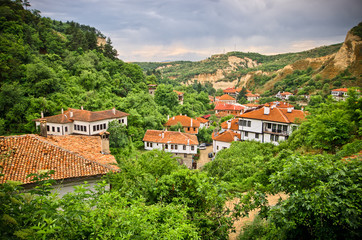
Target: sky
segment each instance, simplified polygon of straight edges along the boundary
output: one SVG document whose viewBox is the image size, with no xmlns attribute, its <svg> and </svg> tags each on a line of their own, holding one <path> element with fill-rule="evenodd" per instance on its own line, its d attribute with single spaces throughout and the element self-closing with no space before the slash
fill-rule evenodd
<svg viewBox="0 0 362 240">
<path fill-rule="evenodd" d="M 40 11 L 42 16 L 62 21 L 73 21 L 94 27 L 111 39 L 113 47 L 117 50 L 119 58 L 127 62 L 141 61 L 146 62 L 156 62 L 182 60 L 200 61 L 213 55 L 232 51 L 255 52 L 268 55 L 291 52 L 298 52 L 321 46 L 343 42 L 348 30 L 362 21 L 362 0 L 57 0 L 30 0 L 31 9 L 36 9 Z"/>
</svg>

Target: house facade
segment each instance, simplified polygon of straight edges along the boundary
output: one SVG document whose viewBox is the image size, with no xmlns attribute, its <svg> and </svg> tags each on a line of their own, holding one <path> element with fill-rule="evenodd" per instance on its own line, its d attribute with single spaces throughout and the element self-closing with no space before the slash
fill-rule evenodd
<svg viewBox="0 0 362 240">
<path fill-rule="evenodd" d="M 68 135 L 72 134 L 87 135 L 97 135 L 104 131 L 108 128 L 109 122 L 116 120 L 122 124 L 127 125 L 127 117 L 129 114 L 119 111 L 114 108 L 110 110 L 101 111 L 93 112 L 81 109 L 74 109 L 70 108 L 64 112 L 62 109 L 62 113 L 57 115 L 47 117 L 43 117 L 43 116 L 39 119 L 35 119 L 36 126 L 39 127 L 42 120 L 46 122 L 47 134 L 52 135 Z"/>
<path fill-rule="evenodd" d="M 30 174 L 48 170 L 53 170 L 56 172 L 50 177 L 57 181 L 53 191 L 58 192 L 60 196 L 72 191 L 74 186 L 82 184 L 86 181 L 91 185 L 95 185 L 96 181 L 98 181 L 106 174 L 111 171 L 118 171 L 117 163 L 113 155 L 101 153 L 107 151 L 107 147 L 103 149 L 109 143 L 107 137 L 103 138 L 100 136 L 86 136 L 76 135 L 44 137 L 31 134 L 29 135 L 20 135 L 16 136 L 0 137 L 0 157 L 5 160 L 2 163 L 4 177 L 0 177 L 0 184 L 10 180 L 22 182 L 25 188 L 31 188 L 34 186 L 30 178 L 26 177 Z"/>
<path fill-rule="evenodd" d="M 260 95 L 258 94 L 248 93 L 244 95 L 247 97 L 247 101 L 252 102 L 256 101 L 256 100 L 260 99 Z"/>
<path fill-rule="evenodd" d="M 200 127 L 200 122 L 185 115 L 180 115 L 169 118 L 168 120 L 164 125 L 169 131 L 170 129 L 170 127 L 178 124 L 179 123 L 180 123 L 186 133 L 193 134 L 198 134 L 198 131 Z"/>
<path fill-rule="evenodd" d="M 220 98 L 216 99 L 218 100 L 218 103 L 235 104 L 236 104 L 236 99 L 231 96 L 227 94 L 222 95 Z"/>
<path fill-rule="evenodd" d="M 145 150 L 152 150 L 156 149 L 172 153 L 175 157 L 179 157 L 180 161 L 180 164 L 184 164 L 191 169 L 193 161 L 193 157 L 197 152 L 198 141 L 196 136 L 191 134 L 175 131 L 151 130 L 147 130 L 143 139 L 144 145 Z"/>
<path fill-rule="evenodd" d="M 222 123 L 221 124 L 221 128 L 226 131 L 227 130 L 233 131 L 235 133 L 240 134 L 239 125 L 239 119 L 237 118 L 233 118 L 235 119 L 231 119 L 226 121 Z"/>
<path fill-rule="evenodd" d="M 293 96 L 293 94 L 289 92 L 282 92 L 281 94 L 280 90 L 275 96 L 277 98 L 284 100 L 288 100 L 290 96 Z"/>
<path fill-rule="evenodd" d="M 213 151 L 215 154 L 224 149 L 226 149 L 230 147 L 232 142 L 235 141 L 239 141 L 240 139 L 240 134 L 233 132 L 235 131 L 227 130 L 222 130 L 219 132 L 213 132 L 212 136 L 213 142 Z"/>
<path fill-rule="evenodd" d="M 245 113 L 239 116 L 239 128 L 241 135 L 241 140 L 252 140 L 261 142 L 266 143 L 272 143 L 278 146 L 279 141 L 283 141 L 287 139 L 294 129 L 297 128 L 300 122 L 305 119 L 305 113 L 301 110 L 294 110 L 292 107 L 288 108 L 281 108 L 266 106 L 259 109 Z"/>
<path fill-rule="evenodd" d="M 206 119 L 202 117 L 197 117 L 196 120 L 200 122 L 200 129 L 203 128 L 207 128 L 211 125 L 209 125 L 209 120 Z"/>
<path fill-rule="evenodd" d="M 338 101 L 342 100 L 344 101 L 348 96 L 348 89 L 346 88 L 341 88 L 337 89 L 333 89 L 331 92 L 331 94 L 333 98 L 334 99 Z"/>
<path fill-rule="evenodd" d="M 239 104 L 231 104 L 223 103 L 219 103 L 215 106 L 214 110 L 217 117 L 221 117 L 229 115 L 233 115 L 236 116 L 243 113 L 243 111 L 245 108 L 245 107 Z"/>
</svg>

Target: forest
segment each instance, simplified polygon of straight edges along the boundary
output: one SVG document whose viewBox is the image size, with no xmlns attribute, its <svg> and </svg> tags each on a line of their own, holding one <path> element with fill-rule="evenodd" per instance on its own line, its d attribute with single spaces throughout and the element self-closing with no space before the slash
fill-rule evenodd
<svg viewBox="0 0 362 240">
<path fill-rule="evenodd" d="M 37 133 L 33 119 L 39 118 L 41 110 L 47 116 L 59 113 L 62 109 L 83 107 L 88 110 L 102 110 L 114 107 L 130 114 L 127 127 L 115 124 L 109 127 L 112 154 L 116 157 L 120 171 L 108 174 L 92 191 L 86 183 L 61 198 L 51 191 L 54 182 L 49 178 L 55 171 L 47 171 L 29 176 L 37 186 L 30 191 L 24 192 L 20 182 L 8 182 L 0 185 L 0 239 L 228 239 L 235 220 L 247 215 L 253 210 L 258 209 L 258 217 L 252 222 L 244 226 L 238 239 L 362 239 L 362 98 L 354 91 L 349 91 L 349 98 L 345 101 L 337 102 L 325 95 L 314 95 L 306 109 L 308 116 L 285 142 L 275 145 L 249 141 L 232 143 L 231 147 L 218 153 L 215 159 L 200 170 L 189 170 L 168 153 L 161 151 L 142 151 L 142 140 L 146 129 L 161 129 L 168 115 L 183 114 L 193 117 L 208 113 L 212 107 L 209 103 L 208 95 L 217 94 L 211 85 L 195 83 L 187 86 L 159 77 L 158 71 L 144 71 L 136 64 L 126 63 L 119 59 L 110 39 L 103 45 L 97 44 L 97 39 L 105 37 L 99 30 L 73 22 L 61 22 L 42 17 L 39 11 L 25 9 L 30 3 L 25 1 L 0 0 L 0 135 Z M 283 192 L 288 197 L 271 208 L 268 204 L 267 196 Z M 185 92 L 184 104 L 180 105 L 173 89 Z M 149 95 L 147 86 L 151 83 L 158 83 L 155 97 Z M 201 132 L 198 138 L 210 142 L 210 132 Z M 308 71 L 294 73 L 307 79 Z M 238 199 L 232 207 L 226 203 Z M 106 188 L 111 183 L 112 189 Z"/>
</svg>

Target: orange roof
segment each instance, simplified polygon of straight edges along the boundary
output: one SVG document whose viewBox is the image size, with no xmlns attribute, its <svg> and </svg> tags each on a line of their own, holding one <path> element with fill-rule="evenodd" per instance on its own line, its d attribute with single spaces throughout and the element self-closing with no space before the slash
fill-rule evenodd
<svg viewBox="0 0 362 240">
<path fill-rule="evenodd" d="M 55 145 L 35 135 L 20 135 L 0 138 L 0 156 L 5 158 L 2 163 L 4 176 L 0 178 L 0 183 L 4 183 L 8 180 L 16 181 L 20 181 L 26 184 L 31 182 L 27 175 L 32 173 L 36 173 L 40 170 L 55 170 L 55 173 L 51 177 L 52 179 L 57 180 L 70 179 L 75 178 L 100 176 L 114 170 L 113 168 L 109 166 L 84 157 L 76 153 Z"/>
<path fill-rule="evenodd" d="M 228 130 L 226 131 L 221 133 L 217 133 L 213 132 L 212 137 L 212 139 L 216 141 L 227 142 L 231 142 L 235 141 L 234 139 L 235 135 L 239 140 L 241 137 L 241 135 L 234 132 L 230 130 Z"/>
<path fill-rule="evenodd" d="M 170 126 L 177 125 L 178 121 L 184 127 L 196 127 L 196 128 L 200 127 L 200 122 L 197 120 L 191 118 L 187 116 L 179 115 L 177 116 L 172 117 L 163 125 L 166 126 Z"/>
<path fill-rule="evenodd" d="M 214 110 L 222 110 L 220 111 L 225 110 L 223 111 L 231 110 L 240 111 L 244 109 L 244 107 L 240 105 L 228 104 L 223 103 L 219 103 L 215 106 Z"/>
<path fill-rule="evenodd" d="M 147 130 L 143 139 L 143 141 L 159 143 L 184 144 L 182 145 L 197 145 L 199 144 L 196 135 L 175 131 L 171 131 L 153 130 Z"/>
<path fill-rule="evenodd" d="M 231 88 L 227 88 L 224 90 L 222 91 L 225 93 L 235 93 L 236 91 L 236 89 L 232 87 Z"/>
<path fill-rule="evenodd" d="M 258 107 L 259 105 L 258 104 L 248 103 L 249 104 L 245 104 L 245 106 L 250 107 Z"/>
<path fill-rule="evenodd" d="M 244 95 L 247 97 L 258 97 L 261 95 L 257 94 L 248 93 Z"/>
<path fill-rule="evenodd" d="M 206 123 L 210 121 L 201 117 L 197 117 L 196 120 L 197 120 L 201 123 Z"/>
<path fill-rule="evenodd" d="M 230 125 L 230 129 L 233 130 L 239 130 L 238 120 L 240 119 L 236 118 L 235 119 L 229 120 L 230 122 L 231 121 Z M 229 121 L 225 121 L 226 122 L 221 123 L 221 128 L 226 129 L 228 129 L 228 123 L 226 123 Z"/>
<path fill-rule="evenodd" d="M 183 95 L 185 93 L 181 92 L 177 91 L 178 90 L 172 90 L 179 95 Z"/>
<path fill-rule="evenodd" d="M 280 94 L 284 96 L 287 95 L 294 95 L 292 93 L 288 92 L 284 92 Z"/>
<path fill-rule="evenodd" d="M 348 89 L 346 88 L 341 88 L 337 89 L 333 89 L 332 91 L 337 91 L 344 92 L 348 92 Z"/>
<path fill-rule="evenodd" d="M 36 119 L 33 121 L 39 121 L 43 119 L 50 123 L 70 123 L 74 121 L 78 121 L 91 122 L 109 119 L 118 118 L 124 117 L 130 115 L 128 114 L 114 109 L 94 112 L 86 110 L 82 110 L 69 108 L 69 109 L 65 111 L 63 112 L 65 113 L 52 116 Z M 71 114 L 72 112 L 73 116 L 71 118 Z"/>
<path fill-rule="evenodd" d="M 220 100 L 234 100 L 236 99 L 227 94 L 222 95 L 219 99 Z"/>
<path fill-rule="evenodd" d="M 241 92 L 242 88 L 240 87 L 238 88 L 236 88 L 237 93 L 238 92 Z"/>
<path fill-rule="evenodd" d="M 280 101 L 281 102 L 277 101 L 273 101 L 275 102 L 272 102 L 264 104 L 266 106 L 274 106 L 278 108 L 290 108 L 290 107 L 294 108 L 294 105 L 290 104 L 289 103 Z"/>
<path fill-rule="evenodd" d="M 268 114 L 264 114 L 264 110 L 265 106 L 262 108 L 239 115 L 241 116 L 238 117 L 243 118 L 256 119 L 261 120 L 277 122 L 286 123 L 294 123 L 297 119 L 304 120 L 306 115 L 303 111 L 299 110 L 295 110 L 293 109 L 289 114 L 287 109 L 279 108 L 270 108 L 270 113 Z"/>
</svg>

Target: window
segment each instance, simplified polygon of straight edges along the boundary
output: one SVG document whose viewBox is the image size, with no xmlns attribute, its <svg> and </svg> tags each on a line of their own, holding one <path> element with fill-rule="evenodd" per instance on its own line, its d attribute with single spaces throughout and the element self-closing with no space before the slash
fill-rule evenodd
<svg viewBox="0 0 362 240">
<path fill-rule="evenodd" d="M 97 131 L 101 130 L 98 128 L 101 126 L 97 125 Z"/>
<path fill-rule="evenodd" d="M 106 129 L 106 123 L 103 124 L 103 129 Z"/>
<path fill-rule="evenodd" d="M 146 142 L 146 146 L 149 147 L 149 142 Z"/>
<path fill-rule="evenodd" d="M 150 147 L 152 148 L 153 147 L 153 143 L 150 143 Z"/>
<path fill-rule="evenodd" d="M 245 132 L 244 136 L 247 137 L 248 137 L 248 132 Z"/>
<path fill-rule="evenodd" d="M 168 144 L 165 144 L 165 149 L 168 149 Z"/>
<path fill-rule="evenodd" d="M 57 132 L 60 132 L 60 127 L 57 127 Z"/>
<path fill-rule="evenodd" d="M 274 135 L 272 134 L 270 138 L 272 142 L 273 141 L 277 142 L 279 140 L 279 136 L 278 135 Z"/>
<path fill-rule="evenodd" d="M 65 126 L 65 132 L 68 132 L 68 128 L 69 127 Z"/>
<path fill-rule="evenodd" d="M 194 150 L 194 146 L 191 146 L 191 150 Z"/>
<path fill-rule="evenodd" d="M 174 149 L 174 145 L 172 143 L 171 145 L 171 149 Z"/>
<path fill-rule="evenodd" d="M 268 127 L 270 129 L 272 125 L 270 124 L 272 123 L 268 123 L 267 125 L 267 129 Z"/>
<path fill-rule="evenodd" d="M 124 119 L 122 119 L 121 122 L 124 123 Z"/>
<path fill-rule="evenodd" d="M 88 127 L 84 126 L 84 132 L 87 132 L 87 128 Z"/>
<path fill-rule="evenodd" d="M 219 150 L 219 146 L 217 146 L 217 150 Z"/>
<path fill-rule="evenodd" d="M 194 131 L 196 131 L 196 128 L 194 128 Z"/>
<path fill-rule="evenodd" d="M 78 125 L 74 124 L 74 130 L 76 130 L 76 126 Z"/>
<path fill-rule="evenodd" d="M 247 127 L 245 126 L 250 127 L 251 127 L 251 121 L 245 120 L 241 120 L 241 125 Z"/>
<path fill-rule="evenodd" d="M 50 131 L 50 128 L 48 124 L 47 127 L 47 131 Z"/>
<path fill-rule="evenodd" d="M 121 120 L 119 118 L 118 122 L 121 123 Z"/>
<path fill-rule="evenodd" d="M 283 131 L 286 132 L 287 130 L 287 126 L 285 125 L 283 125 Z"/>
<path fill-rule="evenodd" d="M 177 150 L 178 149 L 178 145 L 175 145 L 175 150 Z"/>
<path fill-rule="evenodd" d="M 80 131 L 83 131 L 83 126 L 81 124 L 80 129 Z"/>
<path fill-rule="evenodd" d="M 96 126 L 94 124 L 93 129 L 93 131 L 96 131 Z"/>
<path fill-rule="evenodd" d="M 186 150 L 186 145 L 183 145 L 183 150 Z"/>
<path fill-rule="evenodd" d="M 248 127 L 251 127 L 251 121 L 247 121 L 248 123 Z"/>
<path fill-rule="evenodd" d="M 255 133 L 255 138 L 258 139 L 259 139 L 259 134 L 257 133 Z"/>
<path fill-rule="evenodd" d="M 184 158 L 188 157 L 187 156 L 187 154 L 184 154 Z"/>
<path fill-rule="evenodd" d="M 52 132 L 55 132 L 55 127 L 52 127 Z"/>
<path fill-rule="evenodd" d="M 190 131 L 190 127 L 188 127 L 188 131 Z"/>
</svg>

